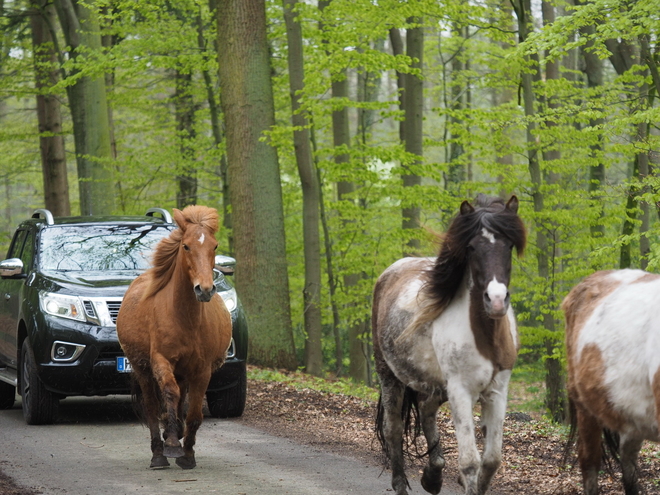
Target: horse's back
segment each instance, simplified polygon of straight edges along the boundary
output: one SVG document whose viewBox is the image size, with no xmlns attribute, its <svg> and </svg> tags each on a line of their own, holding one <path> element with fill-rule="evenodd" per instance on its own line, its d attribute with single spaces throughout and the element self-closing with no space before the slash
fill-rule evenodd
<svg viewBox="0 0 660 495">
<path fill-rule="evenodd" d="M 433 267 L 434 258 L 419 258 L 408 257 L 399 260 L 392 264 L 381 274 L 376 283 L 373 296 L 372 317 L 372 330 L 377 341 L 382 337 L 381 333 L 389 319 L 393 320 L 387 326 L 387 331 L 399 334 L 407 324 L 419 305 L 418 294 L 424 283 L 425 274 Z M 393 312 L 397 314 L 395 322 L 392 316 Z"/>
<path fill-rule="evenodd" d="M 569 293 L 562 304 L 566 320 L 566 341 L 568 357 L 568 384 L 571 397 L 613 431 L 632 430 L 646 438 L 658 440 L 658 408 L 660 404 L 660 276 L 639 270 L 626 270 L 598 272 L 586 278 Z"/>
</svg>

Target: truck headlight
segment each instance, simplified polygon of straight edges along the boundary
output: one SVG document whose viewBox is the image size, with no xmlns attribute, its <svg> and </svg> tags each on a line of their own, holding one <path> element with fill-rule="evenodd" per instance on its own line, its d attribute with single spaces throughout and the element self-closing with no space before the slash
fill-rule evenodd
<svg viewBox="0 0 660 495">
<path fill-rule="evenodd" d="M 224 291 L 219 292 L 219 294 L 222 298 L 227 308 L 230 313 L 236 309 L 237 305 L 237 295 L 235 289 L 231 287 L 231 289 Z"/>
<path fill-rule="evenodd" d="M 41 310 L 50 315 L 81 321 L 86 321 L 85 314 L 79 297 L 41 291 L 39 295 Z"/>
</svg>

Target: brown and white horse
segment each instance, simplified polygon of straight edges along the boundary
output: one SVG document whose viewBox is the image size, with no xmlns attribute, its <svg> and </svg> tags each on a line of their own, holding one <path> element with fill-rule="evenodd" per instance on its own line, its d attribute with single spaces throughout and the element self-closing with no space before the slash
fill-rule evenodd
<svg viewBox="0 0 660 495">
<path fill-rule="evenodd" d="M 621 464 L 623 485 L 626 495 L 638 494 L 637 458 L 643 440 L 660 442 L 660 276 L 640 270 L 597 271 L 574 287 L 561 304 L 566 318 L 566 340 L 568 364 L 568 394 L 578 437 L 578 460 L 582 473 L 584 494 L 592 495 L 598 494 L 598 474 L 601 462 L 603 434 L 618 436 L 618 455 Z"/>
<path fill-rule="evenodd" d="M 480 195 L 475 206 L 465 201 L 460 205 L 460 213 L 450 225 L 437 258 L 403 258 L 387 268 L 379 278 L 374 291 L 372 326 L 376 367 L 381 387 L 377 421 L 377 433 L 391 464 L 393 488 L 397 495 L 406 495 L 409 485 L 404 470 L 403 440 L 406 420 L 415 406 L 427 442 L 429 459 L 421 480 L 424 490 L 434 494 L 439 493 L 442 485 L 442 470 L 445 464 L 437 428 L 437 410 L 443 402 L 449 400 L 458 444 L 461 479 L 467 495 L 484 494 L 501 462 L 502 432 L 506 406 L 508 383 L 519 345 L 515 317 L 510 305 L 508 288 L 513 247 L 522 253 L 526 237 L 524 225 L 517 214 L 518 200 L 513 195 L 507 203 Z M 473 408 L 478 400 L 481 404 L 485 444 L 482 460 L 476 446 Z"/>
<path fill-rule="evenodd" d="M 213 370 L 221 366 L 224 362 L 232 334 L 231 317 L 214 284 L 213 269 L 217 242 L 214 236 L 218 226 L 217 210 L 203 206 L 188 206 L 182 211 L 173 209 L 173 215 L 178 227 L 156 247 L 151 268 L 135 280 L 126 292 L 117 320 L 117 335 L 126 356 L 130 362 L 141 393 L 144 416 L 150 431 L 152 455 L 151 468 L 164 468 L 170 465 L 166 457 L 176 458 L 177 465 L 184 469 L 195 468 L 194 445 L 197 431 L 202 422 L 203 399 Z M 160 435 L 161 412 L 165 413 L 163 417 L 163 439 Z M 189 406 L 184 414 L 186 398 Z"/>
</svg>

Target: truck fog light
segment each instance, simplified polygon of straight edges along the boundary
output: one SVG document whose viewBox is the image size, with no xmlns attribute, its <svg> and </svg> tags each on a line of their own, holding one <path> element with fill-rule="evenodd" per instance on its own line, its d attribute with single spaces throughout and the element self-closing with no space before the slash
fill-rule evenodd
<svg viewBox="0 0 660 495">
<path fill-rule="evenodd" d="M 51 359 L 55 362 L 73 362 L 80 356 L 84 349 L 85 345 L 59 341 L 54 341 L 51 351 Z"/>
</svg>

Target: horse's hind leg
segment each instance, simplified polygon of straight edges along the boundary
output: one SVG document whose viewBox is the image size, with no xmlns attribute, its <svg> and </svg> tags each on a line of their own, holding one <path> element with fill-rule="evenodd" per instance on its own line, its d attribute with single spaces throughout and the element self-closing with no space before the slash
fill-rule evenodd
<svg viewBox="0 0 660 495">
<path fill-rule="evenodd" d="M 382 423 L 378 425 L 384 443 L 386 453 L 390 462 L 392 473 L 392 486 L 396 495 L 408 495 L 406 489 L 409 485 L 404 470 L 403 442 L 404 426 L 402 415 L 403 399 L 405 387 L 391 372 L 380 376 L 381 386 L 381 397 L 379 415 Z"/>
<path fill-rule="evenodd" d="M 188 393 L 188 408 L 185 420 L 185 429 L 183 447 L 184 455 L 176 459 L 177 465 L 183 469 L 193 469 L 196 465 L 194 447 L 196 440 L 196 434 L 202 422 L 203 416 L 203 401 L 210 377 L 210 373 L 207 375 L 203 376 L 198 380 L 194 380 L 190 381 Z"/>
<path fill-rule="evenodd" d="M 602 452 L 602 428 L 595 417 L 576 404 L 576 408 L 578 439 L 578 461 L 582 474 L 584 495 L 597 495 L 598 491 L 598 475 L 600 468 Z"/>
<path fill-rule="evenodd" d="M 625 495 L 638 495 L 638 477 L 637 462 L 638 456 L 642 443 L 642 439 L 621 433 L 620 440 L 620 455 L 622 471 L 622 479 Z"/>
<path fill-rule="evenodd" d="M 419 412 L 423 431 L 427 442 L 429 458 L 428 464 L 424 468 L 423 475 L 421 481 L 422 487 L 428 492 L 435 495 L 440 493 L 442 485 L 442 471 L 445 465 L 437 424 L 437 411 L 443 401 L 443 397 L 436 394 L 434 394 L 425 398 L 419 402 Z"/>
</svg>

